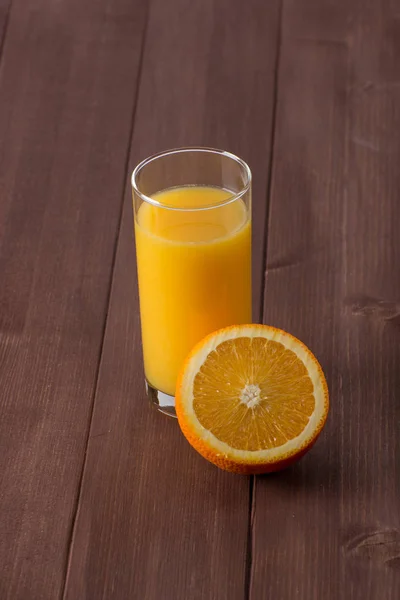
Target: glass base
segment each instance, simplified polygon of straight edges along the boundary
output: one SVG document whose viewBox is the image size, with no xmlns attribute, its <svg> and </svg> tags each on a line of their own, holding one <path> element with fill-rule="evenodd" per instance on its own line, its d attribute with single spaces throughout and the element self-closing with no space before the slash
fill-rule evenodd
<svg viewBox="0 0 400 600">
<path fill-rule="evenodd" d="M 169 416 L 176 418 L 175 405 L 175 398 L 156 389 L 146 380 L 145 382 L 146 386 L 146 391 L 147 395 L 150 400 L 156 407 L 159 411 Z"/>
</svg>

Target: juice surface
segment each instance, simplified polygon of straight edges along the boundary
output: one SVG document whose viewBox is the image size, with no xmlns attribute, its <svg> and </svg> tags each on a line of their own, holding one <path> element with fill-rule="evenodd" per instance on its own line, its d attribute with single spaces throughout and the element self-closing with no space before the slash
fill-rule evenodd
<svg viewBox="0 0 400 600">
<path fill-rule="evenodd" d="M 231 203 L 207 210 L 179 211 L 143 203 L 138 210 L 135 227 L 144 362 L 146 377 L 150 384 L 167 394 L 174 395 L 177 376 L 185 358 L 194 345 L 206 335 L 225 326 L 251 322 L 251 223 L 245 204 L 241 199 Z M 165 206 L 182 208 L 211 206 L 226 200 L 232 193 L 221 188 L 201 186 L 189 186 L 165 190 L 152 197 Z"/>
</svg>

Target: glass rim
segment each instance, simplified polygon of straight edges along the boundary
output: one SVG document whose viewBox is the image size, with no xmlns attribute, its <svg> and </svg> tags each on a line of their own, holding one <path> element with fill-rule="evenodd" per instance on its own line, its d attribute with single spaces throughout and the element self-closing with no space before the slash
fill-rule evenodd
<svg viewBox="0 0 400 600">
<path fill-rule="evenodd" d="M 146 158 L 139 163 L 132 172 L 131 181 L 131 185 L 134 192 L 142 201 L 164 209 L 185 212 L 208 210 L 227 205 L 241 198 L 250 190 L 252 179 L 251 171 L 246 162 L 236 155 L 230 152 L 210 147 L 192 146 L 194 147 L 183 147 L 161 151 Z M 224 156 L 230 159 L 239 165 L 243 170 L 246 176 L 246 180 L 242 188 L 239 192 L 231 194 L 224 200 L 205 206 L 178 207 L 162 203 L 155 199 L 141 192 L 137 184 L 137 178 L 140 172 L 149 164 L 161 158 L 171 155 L 184 153 L 186 152 L 200 152 Z"/>
</svg>

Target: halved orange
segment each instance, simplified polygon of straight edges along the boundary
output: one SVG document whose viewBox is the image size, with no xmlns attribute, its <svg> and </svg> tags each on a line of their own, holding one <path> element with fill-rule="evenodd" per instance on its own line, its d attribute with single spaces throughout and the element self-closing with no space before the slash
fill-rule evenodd
<svg viewBox="0 0 400 600">
<path fill-rule="evenodd" d="M 329 406 L 327 383 L 318 361 L 307 347 L 295 337 L 281 330 L 269 326 L 253 324 L 229 327 L 211 334 L 197 345 L 186 360 L 178 380 L 176 394 L 176 412 L 182 432 L 190 443 L 202 456 L 222 469 L 239 473 L 253 474 L 276 471 L 286 467 L 304 455 L 315 442 L 322 429 L 327 417 Z"/>
</svg>

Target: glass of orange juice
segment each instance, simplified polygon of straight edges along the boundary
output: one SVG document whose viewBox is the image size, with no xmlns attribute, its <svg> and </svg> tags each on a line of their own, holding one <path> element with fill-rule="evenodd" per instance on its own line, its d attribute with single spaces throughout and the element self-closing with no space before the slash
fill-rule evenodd
<svg viewBox="0 0 400 600">
<path fill-rule="evenodd" d="M 137 264 L 144 364 L 147 393 L 162 412 L 175 416 L 174 397 L 177 377 L 186 357 L 195 344 L 208 334 L 230 325 L 251 323 L 251 172 L 246 163 L 229 152 L 200 147 L 178 149 L 164 152 L 146 159 L 135 168 L 132 179 Z"/>
</svg>

